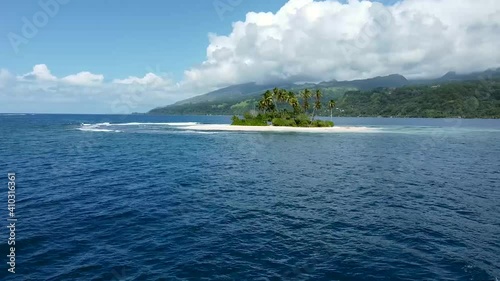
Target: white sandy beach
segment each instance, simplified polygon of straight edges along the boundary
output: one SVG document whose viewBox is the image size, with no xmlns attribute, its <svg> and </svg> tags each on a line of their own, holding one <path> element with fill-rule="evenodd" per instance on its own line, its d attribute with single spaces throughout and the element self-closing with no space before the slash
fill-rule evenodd
<svg viewBox="0 0 500 281">
<path fill-rule="evenodd" d="M 181 129 L 201 131 L 235 131 L 258 132 L 296 132 L 319 133 L 344 133 L 348 132 L 357 133 L 363 133 L 374 132 L 378 129 L 366 127 L 343 126 L 339 126 L 327 128 L 318 128 L 296 127 L 287 127 L 265 126 L 235 126 L 227 124 L 198 124 L 196 125 L 177 127 Z"/>
</svg>

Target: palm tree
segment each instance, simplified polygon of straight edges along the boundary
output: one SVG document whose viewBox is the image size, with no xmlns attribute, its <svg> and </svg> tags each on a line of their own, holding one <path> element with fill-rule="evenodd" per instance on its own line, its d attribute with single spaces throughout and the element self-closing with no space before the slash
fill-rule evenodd
<svg viewBox="0 0 500 281">
<path fill-rule="evenodd" d="M 262 98 L 259 102 L 259 109 L 263 109 L 264 111 L 265 114 L 266 112 L 267 111 L 273 111 L 274 108 L 273 95 L 271 91 L 267 90 L 262 96 Z"/>
<path fill-rule="evenodd" d="M 333 121 L 333 108 L 337 107 L 336 106 L 336 102 L 334 100 L 330 100 L 328 104 L 329 110 L 330 108 L 331 121 Z"/>
<path fill-rule="evenodd" d="M 288 103 L 288 97 L 289 99 L 288 91 L 284 89 L 281 89 L 278 94 L 278 101 Z"/>
<path fill-rule="evenodd" d="M 309 98 L 311 98 L 311 94 L 310 90 L 306 88 L 306 89 L 301 92 L 301 96 L 303 100 L 304 113 L 305 112 L 307 114 L 309 107 Z"/>
<path fill-rule="evenodd" d="M 280 95 L 281 91 L 282 90 L 275 87 L 273 90 L 272 94 L 273 100 L 275 106 L 277 111 L 279 112 L 278 105 Z"/>
<path fill-rule="evenodd" d="M 312 119 L 314 121 L 315 116 L 316 112 L 320 110 L 322 107 L 322 105 L 320 101 L 316 101 L 314 107 Z"/>
<path fill-rule="evenodd" d="M 259 111 L 263 111 L 265 115 L 267 108 L 267 107 L 266 103 L 264 99 L 261 99 L 258 103 L 258 107 Z"/>
<path fill-rule="evenodd" d="M 294 109 L 294 113 L 298 113 L 300 110 L 300 104 L 297 98 L 294 93 L 290 91 L 289 93 L 288 91 L 288 102 L 292 107 Z"/>
<path fill-rule="evenodd" d="M 280 89 L 280 90 L 278 94 L 278 101 L 283 103 L 288 104 L 289 102 L 289 96 L 288 91 L 284 89 Z M 286 109 L 283 110 L 286 111 Z"/>
<path fill-rule="evenodd" d="M 322 107 L 321 102 L 322 94 L 320 90 L 318 88 L 315 93 L 315 103 L 312 116 L 312 121 L 314 121 L 314 119 L 316 111 L 317 110 L 319 111 L 321 108 Z"/>
</svg>

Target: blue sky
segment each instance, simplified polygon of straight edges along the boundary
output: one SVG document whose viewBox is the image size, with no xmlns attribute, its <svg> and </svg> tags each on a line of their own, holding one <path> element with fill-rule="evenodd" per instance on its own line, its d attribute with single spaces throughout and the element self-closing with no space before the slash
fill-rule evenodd
<svg viewBox="0 0 500 281">
<path fill-rule="evenodd" d="M 454 0 L 390 0 L 378 1 L 356 0 L 167 0 L 25 0 L 2 0 L 0 6 L 0 112 L 97 113 L 118 113 L 141 112 L 230 85 L 249 82 L 266 83 L 284 80 L 294 82 L 361 79 L 398 73 L 409 78 L 429 78 L 441 76 L 449 71 L 464 72 L 480 71 L 500 66 L 500 37 L 491 34 L 500 34 L 500 6 L 497 0 L 458 1 Z"/>
<path fill-rule="evenodd" d="M 223 34 L 231 32 L 231 22 L 244 19 L 247 11 L 276 11 L 287 1 L 283 0 L 242 0 L 240 4 L 233 7 L 229 4 L 236 0 L 221 0 L 222 7 L 232 7 L 219 14 L 213 4 L 217 1 L 194 0 L 170 1 L 153 0 L 139 1 L 99 0 L 69 0 L 68 4 L 61 5 L 59 11 L 38 33 L 29 43 L 21 46 L 17 55 L 7 40 L 0 40 L 0 66 L 8 69 L 15 73 L 23 73 L 28 71 L 36 64 L 43 63 L 48 65 L 55 76 L 70 74 L 84 69 L 91 72 L 103 73 L 109 79 L 135 75 L 142 75 L 146 72 L 158 70 L 169 73 L 177 79 L 181 78 L 184 70 L 203 61 L 205 57 L 209 32 Z M 20 35 L 23 24 L 22 17 L 32 19 L 33 15 L 42 9 L 37 1 L 4 0 L 0 2 L 0 18 L 3 22 L 0 26 L 0 34 L 5 38 L 10 31 Z"/>
<path fill-rule="evenodd" d="M 177 79 L 181 79 L 183 71 L 204 60 L 208 43 L 208 33 L 225 34 L 231 32 L 231 23 L 245 18 L 245 14 L 250 11 L 275 12 L 287 2 L 287 0 L 180 0 L 171 1 L 151 0 L 141 1 L 99 0 L 66 0 L 67 4 L 61 5 L 58 13 L 49 19 L 48 24 L 40 29 L 36 36 L 26 44 L 21 45 L 16 55 L 8 40 L 0 40 L 0 66 L 8 69 L 15 73 L 22 73 L 28 71 L 36 64 L 43 63 L 48 65 L 55 76 L 70 74 L 84 69 L 93 72 L 103 73 L 107 78 L 115 78 L 133 75 L 142 75 L 146 72 L 159 70 L 170 74 Z M 11 32 L 20 34 L 23 24 L 22 17 L 32 19 L 33 15 L 42 9 L 38 1 L 5 0 L 0 2 L 0 18 L 3 22 L 0 26 L 0 34 L 5 36 Z M 396 0 L 380 1 L 387 4 L 395 3 Z M 221 7 L 219 13 L 214 6 Z M 52 2 L 48 0 L 40 0 L 45 3 Z M 230 10 L 221 10 L 230 6 Z"/>
</svg>

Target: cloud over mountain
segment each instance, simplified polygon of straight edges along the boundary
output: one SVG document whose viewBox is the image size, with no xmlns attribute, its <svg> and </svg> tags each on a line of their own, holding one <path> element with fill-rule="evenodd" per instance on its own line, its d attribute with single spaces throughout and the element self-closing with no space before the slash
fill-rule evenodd
<svg viewBox="0 0 500 281">
<path fill-rule="evenodd" d="M 185 72 L 186 81 L 202 87 L 215 84 L 219 86 L 243 82 L 279 80 L 297 81 L 365 78 L 398 72 L 411 78 L 438 76 L 450 70 L 465 72 L 480 70 L 500 65 L 500 52 L 496 51 L 500 43 L 500 3 L 496 0 L 404 0 L 388 7 L 376 2 L 351 0 L 344 4 L 336 1 L 290 0 L 276 14 L 249 12 L 244 21 L 234 23 L 232 32 L 228 35 L 210 35 L 210 44 L 207 49 L 207 58 L 203 63 Z"/>
</svg>

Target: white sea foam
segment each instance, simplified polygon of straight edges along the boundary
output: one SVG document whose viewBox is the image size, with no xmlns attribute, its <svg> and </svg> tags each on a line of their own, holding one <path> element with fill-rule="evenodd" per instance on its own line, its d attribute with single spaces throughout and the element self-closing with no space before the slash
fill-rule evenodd
<svg viewBox="0 0 500 281">
<path fill-rule="evenodd" d="M 81 126 L 88 127 L 95 127 L 104 126 L 108 126 L 112 125 L 108 122 L 104 122 L 106 123 L 100 123 L 92 124 L 82 123 Z"/>
<path fill-rule="evenodd" d="M 236 126 L 225 124 L 201 124 L 195 125 L 180 127 L 178 128 L 187 130 L 210 131 L 232 131 L 255 132 L 293 132 L 316 133 L 363 133 L 376 132 L 379 130 L 376 128 L 365 127 L 347 126 L 340 126 L 324 128 L 295 127 L 288 127 L 266 126 Z"/>
<path fill-rule="evenodd" d="M 122 131 L 116 130 L 104 129 L 88 127 L 80 127 L 82 128 L 78 128 L 78 130 L 90 132 L 115 132 L 117 133 Z"/>
<path fill-rule="evenodd" d="M 111 128 L 119 126 L 130 126 L 128 127 L 137 126 L 170 126 L 174 127 L 187 126 L 194 126 L 200 123 L 194 122 L 172 122 L 166 123 L 144 122 L 118 123 L 102 122 L 104 123 L 98 123 L 92 124 L 86 123 L 82 123 L 78 130 L 84 131 L 97 132 L 121 132 L 120 130 L 110 129 Z"/>
<path fill-rule="evenodd" d="M 175 123 L 165 123 L 166 125 L 171 126 L 186 126 L 197 125 L 200 123 L 194 122 L 179 122 Z"/>
<path fill-rule="evenodd" d="M 133 122 L 131 123 L 122 123 L 112 124 L 110 125 L 119 126 L 138 126 L 142 125 L 161 126 L 187 126 L 200 124 L 196 122 L 179 122 L 161 123 L 147 122 L 143 123 L 137 122 Z"/>
<path fill-rule="evenodd" d="M 169 126 L 188 132 L 193 133 L 195 132 L 209 134 L 224 131 L 255 132 L 292 132 L 315 133 L 367 133 L 380 131 L 376 128 L 356 126 L 340 126 L 325 128 L 292 127 L 260 126 L 235 126 L 227 124 L 202 124 L 195 122 L 187 122 L 151 123 L 132 122 L 130 123 L 115 123 L 103 122 L 105 123 L 87 124 L 82 124 L 82 126 L 78 129 L 82 131 L 105 132 L 122 132 L 118 130 L 110 129 L 116 126 Z"/>
<path fill-rule="evenodd" d="M 108 129 L 100 128 L 102 127 L 106 127 L 111 125 L 111 124 L 106 122 L 106 123 L 89 124 L 83 123 L 82 123 L 80 128 L 77 129 L 81 131 L 92 132 L 122 132 L 118 130 Z"/>
<path fill-rule="evenodd" d="M 188 126 L 200 124 L 196 122 L 173 122 L 165 123 L 145 122 L 141 122 L 121 123 L 115 123 L 103 122 L 105 123 L 87 124 L 81 124 L 84 126 L 139 126 L 143 125 L 162 126 Z"/>
</svg>

